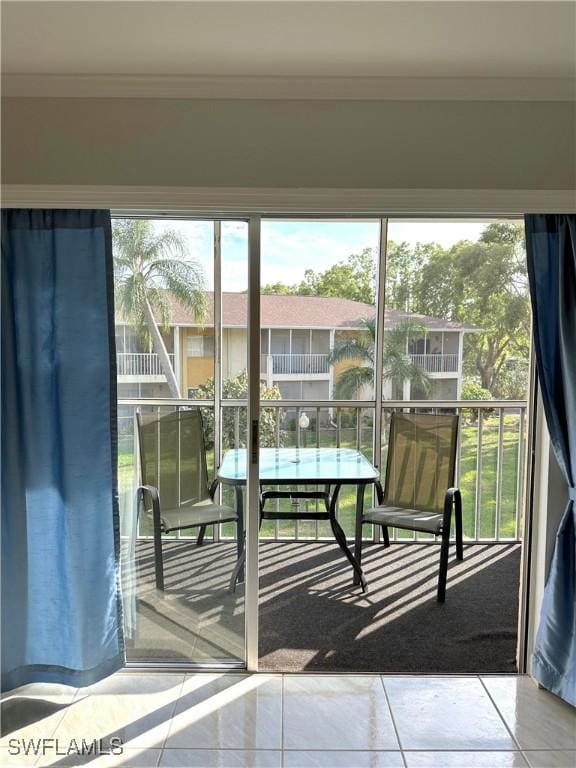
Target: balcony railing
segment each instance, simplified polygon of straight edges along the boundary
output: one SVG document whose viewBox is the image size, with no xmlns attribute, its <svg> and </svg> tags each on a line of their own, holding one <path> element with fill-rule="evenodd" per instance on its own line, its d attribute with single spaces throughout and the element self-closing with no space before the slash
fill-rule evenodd
<svg viewBox="0 0 576 768">
<path fill-rule="evenodd" d="M 117 353 L 117 376 L 132 376 L 136 377 L 155 376 L 160 376 L 164 375 L 159 356 L 155 353 Z M 174 354 L 169 354 L 170 364 L 174 366 Z"/>
<path fill-rule="evenodd" d="M 414 364 L 422 368 L 425 372 L 430 374 L 439 373 L 458 373 L 458 354 L 411 354 L 410 357 Z"/>
<path fill-rule="evenodd" d="M 456 482 L 462 491 L 464 514 L 464 535 L 468 542 L 516 541 L 520 539 L 524 492 L 524 469 L 526 450 L 526 401 L 463 401 L 384 401 L 382 405 L 382 427 L 379 444 L 381 469 L 385 468 L 390 417 L 393 411 L 407 409 L 425 412 L 457 412 L 462 417 L 456 471 Z M 261 445 L 281 447 L 351 447 L 359 449 L 373 461 L 375 401 L 311 401 L 261 400 Z M 137 483 L 137 452 L 134 416 L 137 410 L 158 410 L 165 412 L 181 407 L 199 406 L 203 410 L 207 432 L 209 474 L 213 474 L 222 454 L 228 449 L 246 446 L 246 402 L 224 399 L 219 416 L 220 446 L 214 446 L 214 406 L 211 401 L 171 400 L 119 400 L 120 474 L 120 492 L 125 504 L 132 504 Z M 285 539 L 331 539 L 328 524 L 321 521 L 287 521 L 264 521 L 261 531 L 262 538 Z M 348 537 L 354 537 L 355 489 L 343 487 L 340 495 L 338 517 Z M 432 536 L 393 531 L 392 538 L 401 541 L 426 541 Z M 377 526 L 371 534 L 369 526 L 365 526 L 366 536 L 377 542 L 380 533 Z M 213 533 L 215 538 L 233 536 L 225 526 Z M 309 427 L 300 428 L 299 418 L 303 410 L 307 413 Z M 227 503 L 234 504 L 232 492 L 224 487 L 223 496 Z M 365 505 L 373 502 L 372 489 L 366 489 Z M 141 529 L 142 535 L 151 535 L 151 530 Z"/>
<path fill-rule="evenodd" d="M 328 374 L 330 369 L 328 354 L 314 353 L 301 353 L 297 354 L 262 354 L 261 359 L 261 373 L 269 375 L 309 375 Z M 452 373 L 458 373 L 459 357 L 455 352 L 448 354 L 410 354 L 410 359 L 427 373 L 431 374 Z"/>
<path fill-rule="evenodd" d="M 276 375 L 298 375 L 329 374 L 328 354 L 312 353 L 301 353 L 299 354 L 273 354 L 261 356 L 261 372 Z"/>
</svg>

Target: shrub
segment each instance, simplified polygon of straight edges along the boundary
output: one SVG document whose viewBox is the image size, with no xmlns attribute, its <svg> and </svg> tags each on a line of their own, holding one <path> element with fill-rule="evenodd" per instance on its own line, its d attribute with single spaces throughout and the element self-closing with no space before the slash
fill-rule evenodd
<svg viewBox="0 0 576 768">
<path fill-rule="evenodd" d="M 222 436 L 223 449 L 246 447 L 246 430 L 247 408 L 242 406 L 238 408 L 234 407 L 223 407 Z M 276 421 L 280 412 L 279 408 L 260 408 L 260 447 L 274 447 L 276 443 Z M 234 378 L 226 380 L 222 387 L 222 399 L 245 400 L 247 396 L 247 375 L 245 371 Z M 206 447 L 209 451 L 214 445 L 214 408 L 202 408 L 205 430 Z M 194 394 L 195 398 L 210 400 L 214 398 L 214 379 L 210 378 L 206 383 L 195 388 Z M 260 388 L 260 399 L 265 400 L 281 400 L 281 395 L 279 388 L 275 386 L 270 388 L 261 383 Z M 283 434 L 280 429 L 279 440 L 279 445 L 283 445 Z M 238 412 L 238 422 L 234 416 Z"/>
<path fill-rule="evenodd" d="M 463 400 L 484 400 L 488 401 L 493 399 L 491 392 L 487 389 L 483 387 L 477 382 L 471 381 L 467 381 L 462 385 L 461 398 Z M 462 410 L 462 414 L 475 423 L 477 419 L 478 413 L 477 409 L 471 408 L 470 409 L 464 408 Z M 485 409 L 485 413 L 491 413 L 493 409 Z"/>
</svg>

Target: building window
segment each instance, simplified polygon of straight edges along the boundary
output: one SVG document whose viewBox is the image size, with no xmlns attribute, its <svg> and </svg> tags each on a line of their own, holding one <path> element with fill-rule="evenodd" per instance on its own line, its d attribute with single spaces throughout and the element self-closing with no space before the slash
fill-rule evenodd
<svg viewBox="0 0 576 768">
<path fill-rule="evenodd" d="M 187 357 L 214 357 L 214 336 L 194 335 L 189 335 L 187 338 Z"/>
</svg>

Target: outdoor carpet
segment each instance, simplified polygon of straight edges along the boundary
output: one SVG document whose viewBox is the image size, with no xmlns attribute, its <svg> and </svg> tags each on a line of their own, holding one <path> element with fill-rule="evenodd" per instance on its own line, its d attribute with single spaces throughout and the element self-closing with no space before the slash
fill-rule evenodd
<svg viewBox="0 0 576 768">
<path fill-rule="evenodd" d="M 446 603 L 436 603 L 439 545 L 396 543 L 386 550 L 379 544 L 365 544 L 362 561 L 369 588 L 366 594 L 352 584 L 352 570 L 334 541 L 278 541 L 260 543 L 260 669 L 267 671 L 381 672 L 394 674 L 515 673 L 519 586 L 520 544 L 465 544 L 463 562 L 456 561 L 451 546 Z M 243 584 L 233 594 L 228 591 L 228 579 L 235 560 L 235 545 L 207 543 L 199 548 L 190 540 L 164 543 L 166 593 L 160 596 L 154 588 L 152 542 L 138 544 L 139 631 L 129 650 L 130 658 L 207 661 L 243 656 Z"/>
<path fill-rule="evenodd" d="M 436 600 L 439 546 L 435 544 L 393 544 L 386 551 L 382 545 L 366 545 L 363 551 L 363 568 L 368 581 L 368 591 L 363 596 L 359 587 L 351 588 L 351 570 L 335 545 L 315 544 L 264 545 L 261 550 L 260 669 L 279 671 L 303 670 L 427 674 L 514 672 L 517 635 L 520 544 L 465 545 L 463 562 L 456 561 L 451 554 L 446 601 L 440 605 Z"/>
</svg>

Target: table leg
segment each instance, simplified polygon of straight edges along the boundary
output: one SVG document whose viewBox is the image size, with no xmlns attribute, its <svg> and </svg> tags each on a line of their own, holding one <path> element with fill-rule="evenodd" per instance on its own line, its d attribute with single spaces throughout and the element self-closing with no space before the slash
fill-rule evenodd
<svg viewBox="0 0 576 768">
<path fill-rule="evenodd" d="M 230 590 L 234 592 L 237 582 L 244 582 L 245 545 L 245 535 L 243 505 L 243 486 L 239 485 L 234 486 L 236 505 L 236 511 L 238 516 L 237 535 L 237 552 L 238 558 L 230 579 Z"/>
<path fill-rule="evenodd" d="M 354 556 L 359 567 L 361 570 L 362 554 L 362 523 L 364 499 L 365 489 L 366 485 L 358 485 L 357 488 L 356 502 L 355 519 L 355 541 Z M 361 583 L 357 573 L 355 573 L 354 580 L 354 584 Z"/>
<path fill-rule="evenodd" d="M 360 583 L 362 587 L 362 591 L 365 592 L 367 588 L 367 584 L 361 568 L 348 547 L 345 534 L 342 528 L 336 518 L 336 505 L 339 492 L 341 485 L 336 485 L 330 501 L 330 523 L 336 541 L 344 553 L 354 570 L 354 584 Z"/>
</svg>

